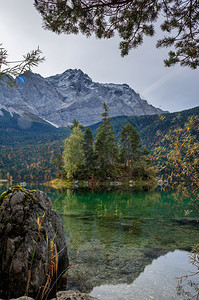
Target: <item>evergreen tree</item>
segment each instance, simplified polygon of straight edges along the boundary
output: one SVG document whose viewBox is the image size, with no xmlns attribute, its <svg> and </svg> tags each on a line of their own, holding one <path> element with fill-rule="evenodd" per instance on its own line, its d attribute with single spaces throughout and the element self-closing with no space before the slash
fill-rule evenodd
<svg viewBox="0 0 199 300">
<path fill-rule="evenodd" d="M 172 47 L 172 51 L 169 52 L 169 59 L 165 61 L 165 65 L 168 66 L 179 63 L 183 66 L 188 66 L 194 69 L 199 66 L 199 9 L 198 0 L 189 0 L 185 1 L 179 0 L 124 0 L 120 1 L 112 0 L 106 0 L 102 1 L 96 0 L 91 1 L 89 0 L 80 1 L 74 0 L 69 1 L 63 0 L 56 1 L 42 0 L 34 0 L 35 7 L 41 14 L 43 18 L 45 28 L 57 33 L 61 33 L 76 34 L 80 32 L 86 35 L 87 37 L 94 33 L 99 38 L 112 38 L 117 31 L 121 39 L 120 45 L 121 55 L 128 55 L 130 49 L 136 48 L 143 43 L 144 36 L 154 36 L 155 32 L 154 25 L 161 15 L 161 22 L 160 27 L 164 34 L 163 38 L 157 42 L 157 47 Z"/>
<path fill-rule="evenodd" d="M 33 67 L 38 66 L 38 64 L 43 62 L 46 59 L 43 57 L 41 57 L 42 52 L 39 48 L 35 50 L 34 50 L 27 54 L 23 56 L 23 59 L 19 61 L 13 61 L 9 62 L 8 59 L 8 55 L 7 51 L 4 47 L 3 48 L 1 42 L 0 44 L 0 84 L 2 83 L 1 82 L 5 82 L 9 85 L 12 86 L 16 83 L 15 82 L 12 77 L 12 76 L 16 77 L 19 76 L 19 81 L 24 79 L 19 75 L 21 75 L 26 71 L 31 69 Z"/>
<path fill-rule="evenodd" d="M 138 132 L 136 130 L 134 126 L 129 123 L 127 123 L 123 128 L 121 132 L 121 142 L 122 146 L 120 154 L 123 161 L 125 165 L 125 167 L 129 166 L 132 171 L 132 175 L 133 174 L 134 162 L 138 157 L 139 153 L 139 151 L 138 151 L 141 146 L 140 143 L 140 136 Z"/>
<path fill-rule="evenodd" d="M 95 163 L 95 159 L 93 147 L 93 136 L 91 131 L 90 128 L 86 128 L 85 130 L 83 143 L 84 161 L 84 165 L 85 171 L 88 175 L 89 177 L 92 173 L 93 174 Z"/>
<path fill-rule="evenodd" d="M 75 127 L 79 127 L 82 131 L 84 128 L 84 126 L 82 124 L 81 125 L 77 119 L 73 119 L 73 123 L 74 124 L 70 125 L 70 130 L 73 130 Z"/>
<path fill-rule="evenodd" d="M 78 170 L 83 166 L 84 162 L 83 149 L 83 145 L 84 135 L 79 126 L 73 128 L 73 132 L 65 141 L 65 146 L 63 154 L 64 164 L 64 169 L 67 175 L 67 178 L 71 178 L 75 176 Z"/>
<path fill-rule="evenodd" d="M 100 124 L 97 130 L 96 136 L 96 140 L 94 145 L 94 149 L 95 153 L 97 156 L 97 164 L 102 176 L 107 175 L 111 175 L 111 170 L 113 171 L 114 164 L 117 158 L 118 151 L 116 141 L 116 139 L 112 130 L 109 116 L 108 112 L 108 108 L 104 102 L 103 109 L 104 107 L 104 111 L 102 114 L 102 124 Z"/>
</svg>

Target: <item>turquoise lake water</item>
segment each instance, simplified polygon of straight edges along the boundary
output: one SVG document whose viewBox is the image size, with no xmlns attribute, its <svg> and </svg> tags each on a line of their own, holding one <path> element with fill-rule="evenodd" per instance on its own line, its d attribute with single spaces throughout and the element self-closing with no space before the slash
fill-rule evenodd
<svg viewBox="0 0 199 300">
<path fill-rule="evenodd" d="M 195 208 L 192 202 L 186 199 L 176 199 L 174 193 L 156 192 L 137 193 L 110 191 L 93 193 L 67 190 L 58 191 L 44 186 L 39 189 L 46 191 L 54 203 L 54 207 L 60 214 L 63 221 L 67 243 L 70 263 L 70 270 L 65 283 L 65 289 L 78 289 L 102 300 L 112 300 L 173 299 L 196 299 L 199 292 L 199 276 L 190 276 L 181 282 L 178 278 L 184 275 L 190 275 L 198 270 L 190 263 L 190 252 L 193 246 L 199 243 L 199 213 Z"/>
</svg>

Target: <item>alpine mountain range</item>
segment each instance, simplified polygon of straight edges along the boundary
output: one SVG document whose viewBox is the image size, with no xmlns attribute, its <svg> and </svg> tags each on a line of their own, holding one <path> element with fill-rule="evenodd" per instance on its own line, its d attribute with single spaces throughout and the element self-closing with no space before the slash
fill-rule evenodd
<svg viewBox="0 0 199 300">
<path fill-rule="evenodd" d="M 103 111 L 103 102 L 109 107 L 109 113 L 110 117 L 121 116 L 135 116 L 161 114 L 166 112 L 160 109 L 148 104 L 146 100 L 141 99 L 139 95 L 130 87 L 126 84 L 117 84 L 109 83 L 105 84 L 93 82 L 91 78 L 80 70 L 74 69 L 69 69 L 63 73 L 45 78 L 38 74 L 27 71 L 23 74 L 23 80 L 20 78 L 13 79 L 15 83 L 14 87 L 7 86 L 6 82 L 0 83 L 0 114 L 3 115 L 3 110 L 10 112 L 10 114 L 16 113 L 22 115 L 29 113 L 33 114 L 58 127 L 65 127 L 69 125 L 76 119 L 84 126 L 88 126 L 101 121 L 101 115 Z"/>
</svg>

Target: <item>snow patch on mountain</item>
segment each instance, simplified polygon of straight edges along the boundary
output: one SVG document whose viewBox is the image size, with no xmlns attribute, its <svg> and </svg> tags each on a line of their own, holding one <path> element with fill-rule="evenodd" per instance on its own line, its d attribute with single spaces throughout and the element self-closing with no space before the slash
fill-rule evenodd
<svg viewBox="0 0 199 300">
<path fill-rule="evenodd" d="M 54 123 L 44 119 L 43 117 L 43 120 L 56 128 L 60 128 L 60 126 L 56 124 L 54 124 Z"/>
</svg>

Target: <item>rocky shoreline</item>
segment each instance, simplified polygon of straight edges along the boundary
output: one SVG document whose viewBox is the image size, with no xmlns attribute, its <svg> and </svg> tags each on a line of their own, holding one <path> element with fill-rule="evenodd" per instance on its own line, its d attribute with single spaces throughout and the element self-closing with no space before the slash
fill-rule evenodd
<svg viewBox="0 0 199 300">
<path fill-rule="evenodd" d="M 57 292 L 56 296 L 57 297 L 50 300 L 98 300 L 98 299 L 89 295 L 85 293 L 82 293 L 76 290 L 69 290 L 67 291 L 61 291 Z M 23 296 L 18 298 L 13 298 L 9 300 L 34 300 L 33 298 L 25 296 Z M 0 299 L 0 300 L 4 300 L 5 299 Z"/>
</svg>

